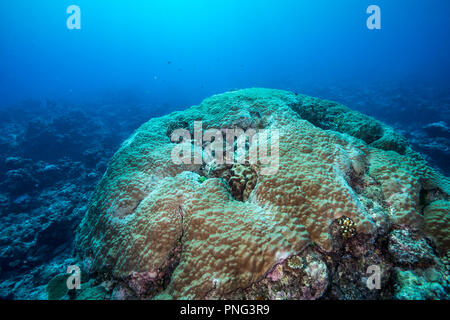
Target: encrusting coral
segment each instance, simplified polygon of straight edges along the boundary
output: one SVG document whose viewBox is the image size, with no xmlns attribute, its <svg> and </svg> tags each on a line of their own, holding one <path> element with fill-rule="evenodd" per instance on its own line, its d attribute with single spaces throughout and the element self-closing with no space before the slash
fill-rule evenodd
<svg viewBox="0 0 450 320">
<path fill-rule="evenodd" d="M 437 195 L 435 201 L 448 201 L 449 180 L 428 166 L 422 158 L 410 148 L 406 140 L 384 124 L 336 103 L 284 91 L 264 89 L 246 89 L 217 95 L 206 99 L 202 104 L 152 120 L 143 125 L 125 142 L 114 156 L 91 201 L 88 211 L 77 232 L 75 248 L 78 259 L 89 262 L 89 271 L 93 277 L 101 273 L 115 283 L 113 297 L 169 299 L 192 298 L 296 298 L 301 299 L 318 298 L 324 293 L 329 282 L 327 271 L 329 262 L 322 256 L 336 249 L 330 227 L 338 218 L 348 222 L 344 237 L 353 243 L 374 243 L 376 238 L 389 232 L 390 225 L 403 225 L 421 231 L 431 231 L 443 250 L 448 250 L 448 241 L 434 229 L 433 215 L 449 216 L 448 210 L 431 210 L 436 206 L 427 202 L 431 193 Z M 215 167 L 210 164 L 178 164 L 171 159 L 171 153 L 177 142 L 171 142 L 171 135 L 180 125 L 194 133 L 194 121 L 202 121 L 204 130 L 229 128 L 278 130 L 279 136 L 270 138 L 279 145 L 279 167 L 270 174 L 261 174 L 262 163 Z M 303 286 L 296 294 L 290 285 L 293 281 Z M 441 229 L 449 229 L 449 218 L 441 220 Z"/>
<path fill-rule="evenodd" d="M 436 244 L 443 253 L 446 254 L 450 248 L 450 231 L 449 227 L 450 223 L 450 201 L 438 200 L 426 206 L 424 210 L 425 222 L 425 228 L 427 233 L 435 240 Z"/>
</svg>

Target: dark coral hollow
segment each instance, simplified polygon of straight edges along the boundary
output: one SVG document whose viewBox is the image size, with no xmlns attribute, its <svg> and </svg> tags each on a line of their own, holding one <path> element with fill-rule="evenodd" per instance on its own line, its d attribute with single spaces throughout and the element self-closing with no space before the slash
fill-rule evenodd
<svg viewBox="0 0 450 320">
<path fill-rule="evenodd" d="M 87 277 L 83 281 L 85 290 L 103 288 L 102 298 L 119 299 L 335 299 L 448 298 L 449 205 L 450 180 L 433 169 L 409 145 L 407 140 L 383 123 L 337 103 L 284 91 L 257 88 L 229 92 L 210 97 L 197 106 L 148 121 L 129 137 L 113 157 L 91 200 L 86 214 L 77 231 L 74 250 Z M 170 137 L 178 128 L 194 132 L 195 121 L 202 121 L 203 130 L 229 128 L 254 129 L 260 145 L 267 137 L 261 132 L 278 132 L 269 141 L 278 146 L 277 170 L 263 172 L 264 161 L 229 165 L 216 163 L 205 156 L 203 163 L 176 163 L 171 156 L 179 141 L 172 142 Z M 379 288 L 374 288 L 374 273 L 379 272 Z"/>
</svg>

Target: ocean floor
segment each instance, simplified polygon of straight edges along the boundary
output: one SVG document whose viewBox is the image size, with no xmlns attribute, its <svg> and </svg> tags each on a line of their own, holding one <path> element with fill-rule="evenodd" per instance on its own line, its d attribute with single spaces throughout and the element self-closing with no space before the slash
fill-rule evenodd
<svg viewBox="0 0 450 320">
<path fill-rule="evenodd" d="M 47 299 L 46 286 L 53 277 L 66 271 L 67 266 L 74 262 L 73 249 L 74 234 L 86 212 L 89 200 L 108 165 L 109 160 L 124 141 L 142 124 L 150 119 L 179 108 L 152 108 L 142 104 L 115 102 L 75 105 L 49 100 L 45 102 L 27 101 L 15 106 L 4 106 L 0 108 L 0 127 L 3 133 L 0 142 L 0 299 Z M 420 84 L 412 85 L 384 84 L 350 87 L 315 88 L 297 92 L 336 101 L 385 123 L 407 138 L 414 150 L 420 152 L 431 166 L 446 176 L 450 176 L 450 91 L 446 88 L 437 88 Z M 372 298 L 423 299 L 448 299 L 448 283 L 436 280 L 436 270 L 425 269 L 415 272 L 408 269 L 395 268 L 391 275 L 405 285 L 399 288 L 390 288 L 380 296 L 362 295 L 351 290 L 352 284 L 344 281 L 335 283 L 324 298 L 335 299 Z M 399 248 L 411 245 L 408 241 L 408 229 L 390 235 L 392 243 L 398 243 Z M 419 251 L 425 255 L 432 251 L 426 242 L 419 242 Z M 341 264 L 341 273 L 351 273 L 352 265 L 350 259 L 348 264 Z M 401 249 L 393 247 L 393 254 Z"/>
</svg>

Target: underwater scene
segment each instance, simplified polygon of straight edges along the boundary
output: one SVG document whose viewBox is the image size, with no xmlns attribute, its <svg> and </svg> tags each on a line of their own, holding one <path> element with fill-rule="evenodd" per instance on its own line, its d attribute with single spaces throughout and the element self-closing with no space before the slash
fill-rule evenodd
<svg viewBox="0 0 450 320">
<path fill-rule="evenodd" d="M 0 2 L 0 268 L 0 300 L 250 300 L 259 303 L 254 314 L 266 315 L 264 300 L 450 300 L 450 2 L 446 0 L 189 0 L 52 0 L 4 0 Z M 214 315 L 188 304 L 178 310 L 180 315 Z"/>
</svg>

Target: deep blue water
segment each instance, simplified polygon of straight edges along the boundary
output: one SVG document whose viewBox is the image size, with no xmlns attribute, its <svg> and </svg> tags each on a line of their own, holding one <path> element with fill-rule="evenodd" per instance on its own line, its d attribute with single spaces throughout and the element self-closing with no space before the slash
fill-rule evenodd
<svg viewBox="0 0 450 320">
<path fill-rule="evenodd" d="M 163 102 L 187 106 L 195 103 L 207 96 L 230 89 L 259 86 L 303 91 L 314 85 L 326 86 L 348 82 L 399 81 L 406 80 L 448 82 L 449 67 L 449 31 L 448 18 L 450 3 L 446 0 L 362 0 L 319 0 L 311 1 L 295 0 L 273 1 L 269 0 L 251 1 L 217 0 L 213 1 L 191 0 L 110 1 L 102 0 L 39 1 L 17 0 L 0 2 L 0 95 L 2 103 L 28 98 L 63 97 L 74 100 L 109 90 L 141 90 L 149 102 Z M 66 8 L 74 3 L 81 8 L 81 30 L 68 30 L 66 26 Z M 376 3 L 381 9 L 381 30 L 370 30 L 366 27 L 367 7 Z"/>
<path fill-rule="evenodd" d="M 211 95 L 238 88 L 263 87 L 290 90 L 340 102 L 389 124 L 408 138 L 414 149 L 420 152 L 430 164 L 448 176 L 450 172 L 450 0 L 189 0 L 126 0 L 40 0 L 1 0 L 0 8 L 0 299 L 46 299 L 45 286 L 53 276 L 65 271 L 65 267 L 73 262 L 72 250 L 73 232 L 85 213 L 88 201 L 110 158 L 121 144 L 138 126 L 151 118 L 188 107 Z M 368 5 L 378 5 L 381 10 L 381 30 L 369 30 L 366 25 Z M 65 11 L 72 4 L 81 9 L 81 30 L 68 30 L 66 22 L 70 15 Z"/>
</svg>

